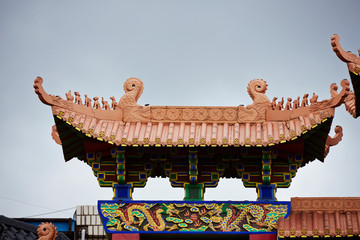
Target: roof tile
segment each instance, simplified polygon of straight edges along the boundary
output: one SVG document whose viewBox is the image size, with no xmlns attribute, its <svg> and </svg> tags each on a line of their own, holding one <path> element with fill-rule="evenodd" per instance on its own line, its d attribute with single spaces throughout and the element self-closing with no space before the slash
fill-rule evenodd
<svg viewBox="0 0 360 240">
<path fill-rule="evenodd" d="M 291 203 L 291 212 L 288 217 L 279 219 L 278 226 L 278 234 L 279 238 L 290 237 L 349 237 L 360 234 L 360 198 L 292 198 Z"/>
</svg>

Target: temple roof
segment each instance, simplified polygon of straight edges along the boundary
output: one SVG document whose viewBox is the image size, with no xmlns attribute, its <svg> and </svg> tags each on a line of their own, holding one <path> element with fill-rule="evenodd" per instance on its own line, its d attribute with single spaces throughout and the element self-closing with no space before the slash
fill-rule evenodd
<svg viewBox="0 0 360 240">
<path fill-rule="evenodd" d="M 82 143 L 87 138 L 94 140 L 100 145 L 104 142 L 108 145 L 125 146 L 153 146 L 157 147 L 176 146 L 213 146 L 226 147 L 230 146 L 239 147 L 263 147 L 276 145 L 294 141 L 299 138 L 303 139 L 309 139 L 307 133 L 311 132 L 310 141 L 318 142 L 314 145 L 317 153 L 313 156 L 321 160 L 327 155 L 330 146 L 337 144 L 342 138 L 342 127 L 336 127 L 334 139 L 328 136 L 335 108 L 343 104 L 353 117 L 357 117 L 359 113 L 358 107 L 360 94 L 357 94 L 360 88 L 358 81 L 354 85 L 354 92 L 350 90 L 350 82 L 345 79 L 341 81 L 341 91 L 337 93 L 338 87 L 335 83 L 330 85 L 330 92 L 331 98 L 320 101 L 315 93 L 310 98 L 308 94 L 304 94 L 302 99 L 280 98 L 274 97 L 272 101 L 266 96 L 267 84 L 263 79 L 253 79 L 247 87 L 247 91 L 254 102 L 248 106 L 208 107 L 195 106 L 191 107 L 179 106 L 141 106 L 136 103 L 144 89 L 143 81 L 136 78 L 129 78 L 124 84 L 125 93 L 118 103 L 113 96 L 111 105 L 103 97 L 100 105 L 99 97 L 90 98 L 85 94 L 84 105 L 79 92 L 75 92 L 75 98 L 70 91 L 66 94 L 66 99 L 46 93 L 42 86 L 43 78 L 37 77 L 34 83 L 35 91 L 43 103 L 51 106 L 56 124 L 53 128 L 52 136 L 58 144 L 62 144 L 66 161 L 76 156 L 81 159 L 86 147 Z M 332 44 L 338 56 L 342 56 L 338 42 L 337 35 L 332 37 Z M 343 60 L 359 62 L 357 58 L 353 57 L 349 60 L 339 57 Z M 356 67 L 352 74 L 358 77 Z"/>
<path fill-rule="evenodd" d="M 360 197 L 348 197 L 346 198 L 335 197 L 331 198 L 291 198 L 291 214 L 286 218 L 280 218 L 278 224 L 278 237 L 283 238 L 288 237 L 292 238 L 296 237 L 300 238 L 309 237 L 351 237 L 360 235 Z"/>
<path fill-rule="evenodd" d="M 252 80 L 249 84 L 248 91 L 253 100 L 253 104 L 247 106 L 225 107 L 143 106 L 135 104 L 139 94 L 130 101 L 132 91 L 126 92 L 118 104 L 114 102 L 111 110 L 103 100 L 104 109 L 99 108 L 99 103 L 83 105 L 72 97 L 71 92 L 67 93 L 67 100 L 47 94 L 42 87 L 42 78 L 36 78 L 34 86 L 42 101 L 51 106 L 56 124 L 53 128 L 53 138 L 57 143 L 62 144 L 66 161 L 74 157 L 82 158 L 79 154 L 85 153 L 82 142 L 86 137 L 107 145 L 127 146 L 153 146 L 157 147 L 174 146 L 186 146 L 257 147 L 270 146 L 290 142 L 303 137 L 308 133 L 316 133 L 313 138 L 317 143 L 313 146 L 319 146 L 314 157 L 323 160 L 327 153 L 330 146 L 337 144 L 342 138 L 342 127 L 336 128 L 336 134 L 334 138 L 328 137 L 335 107 L 341 105 L 349 92 L 349 83 L 346 79 L 341 82 L 342 90 L 337 94 L 337 86 L 332 84 L 330 90 L 332 98 L 318 102 L 315 93 L 308 104 L 307 93 L 301 103 L 299 98 L 292 103 L 289 98 L 284 109 L 282 100 L 276 104 L 276 97 L 271 103 L 265 94 L 267 86 L 266 82 L 260 79 Z M 132 78 L 125 81 L 124 88 L 131 82 L 140 85 L 139 89 L 143 88 L 142 82 L 138 79 Z"/>
</svg>

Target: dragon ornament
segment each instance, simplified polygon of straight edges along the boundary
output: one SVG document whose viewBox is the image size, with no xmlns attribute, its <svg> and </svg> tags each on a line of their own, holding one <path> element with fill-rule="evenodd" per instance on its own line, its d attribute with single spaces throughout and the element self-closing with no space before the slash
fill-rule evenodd
<svg viewBox="0 0 360 240">
<path fill-rule="evenodd" d="M 267 204 L 263 205 L 249 204 L 233 204 L 233 206 L 240 210 L 236 215 L 236 211 L 232 208 L 227 208 L 226 210 L 227 214 L 220 223 L 220 229 L 223 231 L 242 231 L 239 225 L 246 219 L 246 223 L 241 225 L 244 229 L 250 232 L 268 232 L 277 229 L 277 222 L 280 216 L 286 216 L 287 210 L 287 205 L 275 205 Z M 252 226 L 254 223 L 257 227 Z"/>
<path fill-rule="evenodd" d="M 262 79 L 255 79 L 250 81 L 247 88 L 248 93 L 254 102 L 252 104 L 245 107 L 241 106 L 239 108 L 239 113 L 238 120 L 239 122 L 246 121 L 244 122 L 251 121 L 263 121 L 265 120 L 265 116 L 266 110 L 271 109 L 271 103 L 267 96 L 265 94 L 268 85 L 265 83 L 267 82 Z"/>
<path fill-rule="evenodd" d="M 120 231 L 124 230 L 133 231 L 139 231 L 139 228 L 143 223 L 146 219 L 146 224 L 142 227 L 145 231 L 149 231 L 150 228 L 153 231 L 164 231 L 166 226 L 161 214 L 163 211 L 163 209 L 157 209 L 154 213 L 150 210 L 151 206 L 140 204 L 134 204 L 130 206 L 124 210 L 119 207 L 115 203 L 115 208 L 112 215 L 113 221 L 108 221 L 108 226 L 110 230 L 115 230 Z M 136 227 L 132 225 L 138 225 Z"/>
<path fill-rule="evenodd" d="M 42 240 L 55 240 L 57 236 L 57 228 L 51 223 L 45 222 L 47 223 L 41 223 L 38 228 L 37 231 L 39 238 L 37 239 Z"/>
<path fill-rule="evenodd" d="M 123 86 L 125 93 L 120 100 L 117 106 L 123 110 L 124 120 L 125 122 L 142 121 L 150 121 L 150 106 L 143 107 L 137 104 L 137 100 L 138 100 L 142 93 L 144 88 L 143 83 L 140 79 L 136 78 L 130 78 L 126 80 Z"/>
</svg>

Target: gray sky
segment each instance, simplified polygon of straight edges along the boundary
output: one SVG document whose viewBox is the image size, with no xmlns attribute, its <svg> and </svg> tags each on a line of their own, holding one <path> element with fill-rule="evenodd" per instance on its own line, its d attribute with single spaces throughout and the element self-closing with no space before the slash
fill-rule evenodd
<svg viewBox="0 0 360 240">
<path fill-rule="evenodd" d="M 44 88 L 48 93 L 64 97 L 67 90 L 78 91 L 83 95 L 109 97 L 114 95 L 117 100 L 123 95 L 123 82 L 130 77 L 139 77 L 144 83 L 145 88 L 138 104 L 165 105 L 235 106 L 252 104 L 245 87 L 253 78 L 263 78 L 269 85 L 266 95 L 271 99 L 275 97 L 295 97 L 315 92 L 321 100 L 330 98 L 329 85 L 334 82 L 340 85 L 341 80 L 349 77 L 346 66 L 333 52 L 330 43 L 331 34 L 338 33 L 344 49 L 356 53 L 360 45 L 360 35 L 358 30 L 360 1 L 214 1 L 208 0 L 186 1 L 33 1 L 1 0 L 0 5 L 0 68 L 2 113 L 0 128 L 1 165 L 0 170 L 0 214 L 10 217 L 25 217 L 73 207 L 84 204 L 96 204 L 98 200 L 108 200 L 112 198 L 112 190 L 99 187 L 90 167 L 76 159 L 64 163 L 61 147 L 52 140 L 50 133 L 54 123 L 50 108 L 40 102 L 32 87 L 34 79 L 38 76 L 44 77 Z M 355 120 L 341 107 L 336 110 L 333 126 L 341 125 L 345 133 L 342 142 L 332 148 L 324 163 L 315 161 L 300 169 L 289 189 L 279 189 L 277 194 L 278 200 L 288 201 L 292 197 L 360 196 L 359 156 L 357 149 L 360 130 L 360 119 Z M 244 189 L 241 180 L 221 180 L 216 189 L 206 189 L 205 200 L 256 200 L 256 189 Z M 133 196 L 135 200 L 183 200 L 184 192 L 182 188 L 171 189 L 168 179 L 150 179 L 145 189 L 135 189 Z M 45 215 L 40 217 L 72 217 L 73 209 L 61 213 Z"/>
</svg>

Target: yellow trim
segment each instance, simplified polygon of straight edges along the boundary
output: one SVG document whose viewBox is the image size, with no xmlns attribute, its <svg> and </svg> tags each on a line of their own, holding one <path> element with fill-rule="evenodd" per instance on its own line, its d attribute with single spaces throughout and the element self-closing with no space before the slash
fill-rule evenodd
<svg viewBox="0 0 360 240">
<path fill-rule="evenodd" d="M 128 145 L 124 144 L 121 144 L 122 147 L 126 147 Z"/>
<path fill-rule="evenodd" d="M 201 147 L 205 147 L 207 146 L 203 144 L 201 145 L 199 146 Z"/>
<path fill-rule="evenodd" d="M 136 144 L 131 145 L 134 147 L 138 147 L 140 145 Z"/>
<path fill-rule="evenodd" d="M 282 140 L 284 141 L 280 141 L 280 143 L 286 143 L 286 140 Z"/>
<path fill-rule="evenodd" d="M 321 121 L 324 122 L 328 120 L 327 118 L 323 120 Z"/>
<path fill-rule="evenodd" d="M 262 147 L 262 145 L 256 145 L 256 147 Z"/>
<path fill-rule="evenodd" d="M 72 124 L 68 121 L 65 122 L 69 125 L 70 125 Z"/>
<path fill-rule="evenodd" d="M 91 135 L 87 133 L 88 134 L 84 134 L 86 135 L 84 136 L 91 137 Z"/>
<path fill-rule="evenodd" d="M 304 134 L 308 132 L 307 130 L 306 130 L 301 133 Z"/>
<path fill-rule="evenodd" d="M 165 145 L 168 147 L 172 147 L 171 143 L 170 145 Z"/>
<path fill-rule="evenodd" d="M 142 146 L 146 147 L 149 147 L 149 144 L 145 144 Z"/>
<path fill-rule="evenodd" d="M 101 138 L 97 138 L 97 140 L 101 141 L 105 141 Z"/>
<path fill-rule="evenodd" d="M 274 143 L 270 143 L 269 146 L 274 146 L 275 144 Z"/>
<path fill-rule="evenodd" d="M 155 144 L 155 147 L 161 147 L 161 144 Z"/>
<path fill-rule="evenodd" d="M 299 137 L 294 137 L 292 138 L 291 139 L 291 140 L 295 140 Z"/>
<path fill-rule="evenodd" d="M 251 147 L 251 145 L 247 145 L 246 143 L 245 147 Z"/>
<path fill-rule="evenodd" d="M 184 147 L 184 145 L 176 145 L 179 147 Z"/>
<path fill-rule="evenodd" d="M 81 129 L 77 127 L 74 128 L 78 131 L 81 131 Z"/>
<path fill-rule="evenodd" d="M 112 144 L 113 145 L 115 144 L 111 141 L 108 141 L 108 143 Z"/>
<path fill-rule="evenodd" d="M 314 128 L 318 126 L 318 124 L 316 124 L 311 127 Z"/>
<path fill-rule="evenodd" d="M 57 115 L 56 117 L 61 120 L 62 118 L 61 117 Z"/>
<path fill-rule="evenodd" d="M 195 147 L 195 145 L 189 145 L 189 147 Z"/>
<path fill-rule="evenodd" d="M 222 147 L 228 147 L 228 145 L 222 145 Z"/>
<path fill-rule="evenodd" d="M 217 145 L 211 145 L 211 147 L 217 147 Z"/>
</svg>

